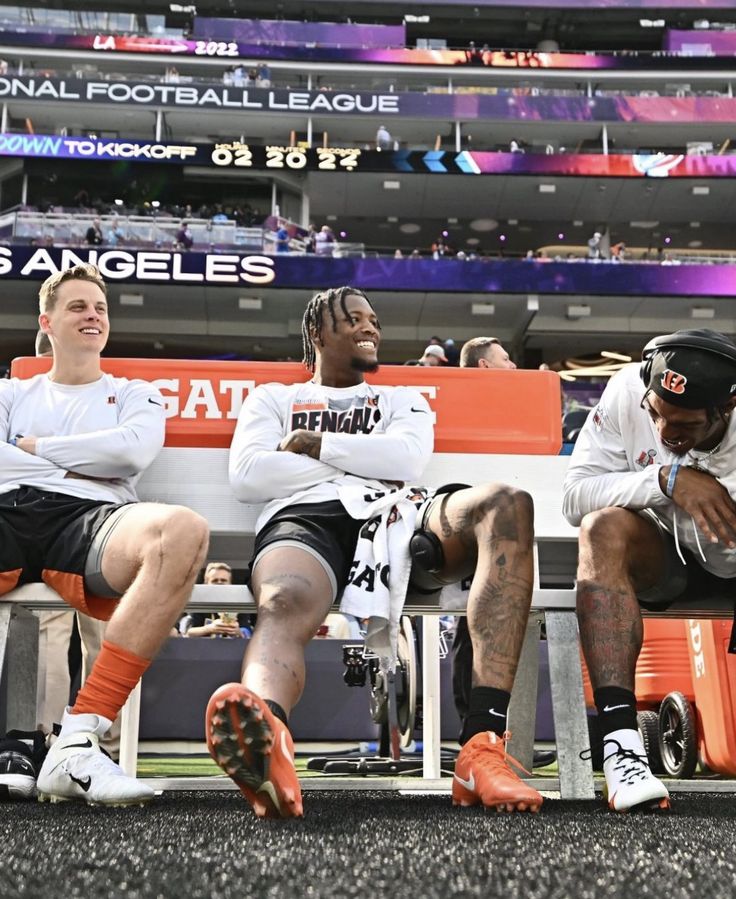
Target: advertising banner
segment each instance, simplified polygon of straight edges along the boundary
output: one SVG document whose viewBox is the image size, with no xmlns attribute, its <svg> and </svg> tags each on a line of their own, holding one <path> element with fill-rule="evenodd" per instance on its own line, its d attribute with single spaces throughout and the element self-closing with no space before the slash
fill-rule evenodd
<svg viewBox="0 0 736 899">
<path fill-rule="evenodd" d="M 249 286 L 316 290 L 328 284 L 352 284 L 370 291 L 410 292 L 423 291 L 453 294 L 464 292 L 519 294 L 546 294 L 610 296 L 641 295 L 733 297 L 736 293 L 736 265 L 663 265 L 642 263 L 530 262 L 519 260 L 487 260 L 469 261 L 450 259 L 341 258 L 227 253 L 181 253 L 173 251 L 90 248 L 35 248 L 27 246 L 0 247 L 0 279 L 31 279 L 38 282 L 61 270 L 87 261 L 98 266 L 107 283 L 172 284 L 194 286 Z"/>
<path fill-rule="evenodd" d="M 110 34 L 77 35 L 12 31 L 1 31 L 0 43 L 6 46 L 35 47 L 109 53 L 137 53 L 162 55 L 167 57 L 192 56 L 228 59 L 277 60 L 320 62 L 434 66 L 472 66 L 496 68 L 599 70 L 629 70 L 712 69 L 721 66 L 717 59 L 682 56 L 662 51 L 647 53 L 629 51 L 621 54 L 569 53 L 552 53 L 530 50 L 484 50 L 476 47 L 460 50 L 438 49 L 330 47 L 301 45 L 289 46 L 242 43 L 234 41 L 198 40 Z"/>
<path fill-rule="evenodd" d="M 379 117 L 384 124 L 395 118 L 426 118 L 474 120 L 609 122 L 733 122 L 736 118 L 736 99 L 727 97 L 641 97 L 635 96 L 589 97 L 533 96 L 528 89 L 498 88 L 496 92 L 460 90 L 456 93 L 420 92 L 315 91 L 253 88 L 201 83 L 173 84 L 124 80 L 107 81 L 34 75 L 0 77 L 0 101 L 45 102 L 53 101 L 117 106 L 218 110 L 314 116 Z"/>
<path fill-rule="evenodd" d="M 677 30 L 671 29 L 666 32 L 665 39 L 665 49 L 687 55 L 700 57 L 705 56 L 736 56 L 736 31 L 684 30 Z"/>
<path fill-rule="evenodd" d="M 366 377 L 373 384 L 412 386 L 425 395 L 435 416 L 435 452 L 476 452 L 530 454 L 557 454 L 561 445 L 561 413 L 560 382 L 557 373 L 534 371 L 487 371 L 475 369 L 382 366 L 377 372 Z M 103 370 L 119 377 L 138 378 L 152 382 L 163 394 L 167 415 L 166 445 L 190 447 L 229 447 L 239 411 L 247 395 L 258 385 L 271 382 L 290 384 L 308 380 L 310 375 L 301 363 L 281 363 L 121 359 L 102 359 Z M 10 376 L 26 378 L 48 370 L 51 361 L 47 358 L 25 357 L 13 360 Z M 343 427 L 349 431 L 350 421 L 346 420 Z"/>
<path fill-rule="evenodd" d="M 315 44 L 363 47 L 403 47 L 406 43 L 405 25 L 387 25 L 327 22 L 304 22 L 288 20 L 273 20 L 218 18 L 195 16 L 192 36 L 197 39 L 235 41 L 246 43 L 299 44 Z"/>
<path fill-rule="evenodd" d="M 702 156 L 663 153 L 627 155 L 619 154 L 531 154 L 488 151 L 381 151 L 356 148 L 309 148 L 248 144 L 238 140 L 211 144 L 177 143 L 5 133 L 0 135 L 0 156 L 65 160 L 124 161 L 217 167 L 224 169 L 270 171 L 276 170 L 307 171 L 377 172 L 391 174 L 522 175 L 679 178 L 733 178 L 736 174 L 736 156 Z"/>
</svg>

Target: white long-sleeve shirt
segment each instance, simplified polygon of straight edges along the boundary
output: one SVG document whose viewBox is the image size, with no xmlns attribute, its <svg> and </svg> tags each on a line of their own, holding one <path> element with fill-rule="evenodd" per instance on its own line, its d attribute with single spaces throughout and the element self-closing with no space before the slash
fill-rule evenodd
<svg viewBox="0 0 736 899">
<path fill-rule="evenodd" d="M 230 452 L 229 473 L 232 489 L 240 502 L 267 503 L 256 525 L 259 531 L 276 511 L 289 505 L 337 500 L 340 486 L 365 483 L 368 506 L 368 493 L 387 489 L 384 481 L 401 481 L 413 484 L 419 479 L 431 456 L 433 445 L 432 415 L 425 398 L 413 388 L 374 386 L 364 383 L 348 388 L 332 388 L 308 382 L 289 386 L 273 383 L 259 386 L 249 395 L 240 412 Z M 301 454 L 276 450 L 282 439 L 296 428 L 322 432 L 320 460 Z"/>
<path fill-rule="evenodd" d="M 645 388 L 640 378 L 638 364 L 631 364 L 620 371 L 608 384 L 597 407 L 588 417 L 575 446 L 563 487 L 563 514 L 572 525 L 579 525 L 586 514 L 607 507 L 622 507 L 634 510 L 651 509 L 670 533 L 677 531 L 679 544 L 691 550 L 707 570 L 721 577 L 736 577 L 736 552 L 719 543 L 711 544 L 699 530 L 696 540 L 696 525 L 690 517 L 662 492 L 659 482 L 659 469 L 676 461 L 699 468 L 713 475 L 729 492 L 732 497 L 736 496 L 736 416 L 731 418 L 725 436 L 715 453 L 692 451 L 683 458 L 675 455 L 661 443 L 656 429 L 648 414 L 641 406 Z M 698 540 L 705 556 L 703 562 L 698 547 Z"/>
<path fill-rule="evenodd" d="M 66 385 L 52 382 L 45 373 L 29 379 L 0 380 L 0 494 L 24 485 L 87 499 L 120 503 L 136 501 L 135 483 L 140 475 L 153 461 L 163 445 L 165 428 L 165 410 L 160 392 L 147 382 L 103 375 L 96 382 L 80 385 Z M 7 443 L 14 436 L 33 436 L 37 438 L 35 456 Z M 95 480 L 65 477 L 68 472 L 107 480 Z"/>
</svg>

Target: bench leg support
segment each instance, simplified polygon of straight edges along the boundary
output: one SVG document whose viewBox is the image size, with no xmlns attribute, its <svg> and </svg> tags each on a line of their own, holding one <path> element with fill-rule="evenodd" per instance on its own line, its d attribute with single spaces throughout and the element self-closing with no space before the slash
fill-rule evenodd
<svg viewBox="0 0 736 899">
<path fill-rule="evenodd" d="M 528 622 L 524 641 L 512 692 L 508 715 L 508 726 L 511 736 L 508 746 L 509 753 L 515 757 L 528 771 L 532 772 L 536 717 L 539 664 L 539 648 L 541 621 L 533 615 Z"/>
<path fill-rule="evenodd" d="M 131 777 L 136 777 L 137 767 L 140 710 L 141 702 L 141 681 L 139 680 L 136 686 L 129 696 L 121 712 L 121 726 L 119 756 L 119 764 L 124 773 Z"/>
<path fill-rule="evenodd" d="M 38 663 L 38 641 L 39 625 L 38 618 L 25 608 L 7 603 L 0 603 L 0 735 L 11 729 L 35 730 L 37 725 L 36 702 Z"/>
<path fill-rule="evenodd" d="M 423 637 L 422 666 L 423 686 L 423 778 L 428 779 L 439 779 L 441 775 L 440 750 L 440 693 L 439 618 L 435 615 L 424 615 L 422 619 Z"/>
<path fill-rule="evenodd" d="M 545 617 L 548 646 L 549 666 L 558 761 L 561 798 L 566 799 L 595 799 L 591 760 L 580 760 L 580 752 L 590 748 L 583 690 L 578 630 L 576 615 L 571 611 L 558 612 L 547 612 Z"/>
</svg>

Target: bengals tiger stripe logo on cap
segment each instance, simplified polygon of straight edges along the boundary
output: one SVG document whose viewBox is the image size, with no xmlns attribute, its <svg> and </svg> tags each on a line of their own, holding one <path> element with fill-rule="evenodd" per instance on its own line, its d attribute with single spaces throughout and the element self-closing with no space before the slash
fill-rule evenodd
<svg viewBox="0 0 736 899">
<path fill-rule="evenodd" d="M 681 395 L 685 393 L 685 387 L 687 383 L 687 377 L 670 369 L 665 369 L 662 374 L 661 379 L 661 386 L 665 389 L 675 394 Z"/>
</svg>

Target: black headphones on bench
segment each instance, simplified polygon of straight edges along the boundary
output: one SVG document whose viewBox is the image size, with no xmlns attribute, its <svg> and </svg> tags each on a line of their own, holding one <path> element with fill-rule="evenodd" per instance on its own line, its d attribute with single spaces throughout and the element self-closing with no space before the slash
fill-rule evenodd
<svg viewBox="0 0 736 899">
<path fill-rule="evenodd" d="M 420 524 L 411 537 L 409 545 L 411 560 L 425 571 L 433 574 L 442 570 L 445 560 L 441 541 L 434 533 L 425 528 L 428 513 L 433 504 L 435 498 L 446 494 L 450 494 L 463 489 L 467 489 L 470 485 L 462 483 L 451 483 L 438 488 L 433 497 L 425 508 Z"/>
<path fill-rule="evenodd" d="M 736 346 L 724 335 L 709 329 L 680 330 L 672 334 L 655 337 L 647 343 L 642 352 L 642 360 L 640 368 L 640 376 L 647 389 L 650 385 L 651 371 L 654 357 L 657 353 L 676 348 L 699 350 L 709 352 L 724 358 L 736 366 Z"/>
</svg>

